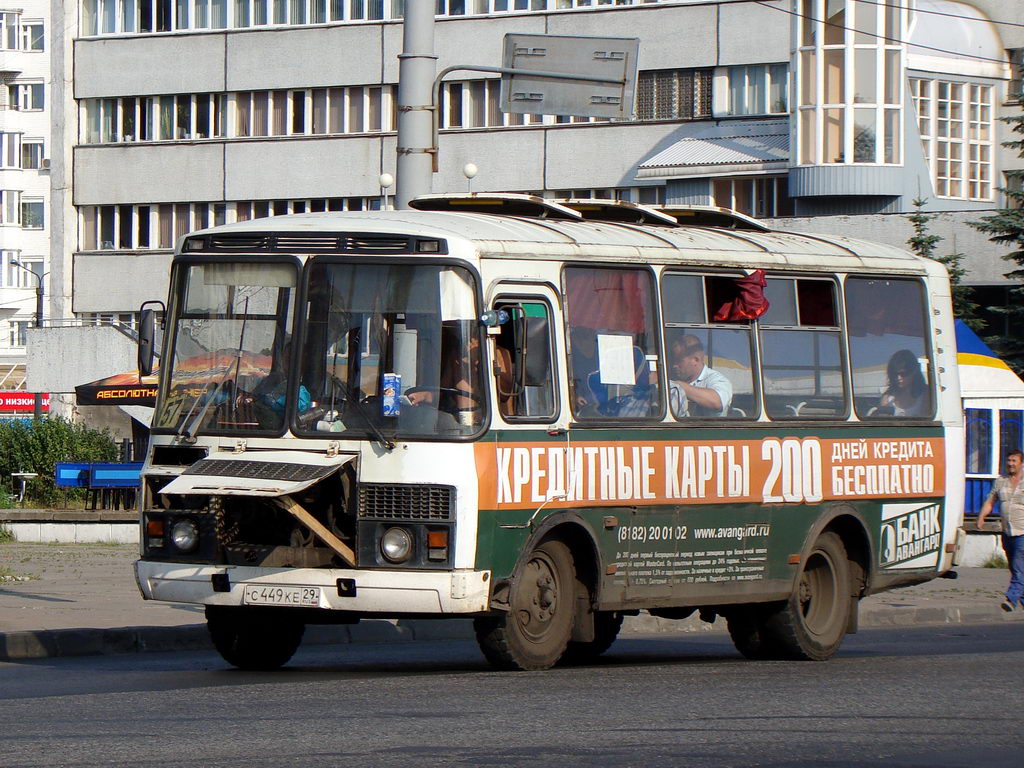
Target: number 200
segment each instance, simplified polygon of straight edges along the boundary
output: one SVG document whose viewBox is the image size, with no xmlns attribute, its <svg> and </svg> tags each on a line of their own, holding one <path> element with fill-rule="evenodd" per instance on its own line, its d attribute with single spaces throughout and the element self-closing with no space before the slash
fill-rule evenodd
<svg viewBox="0 0 1024 768">
<path fill-rule="evenodd" d="M 763 500 L 766 504 L 783 502 L 794 503 L 805 502 L 812 503 L 822 501 L 821 450 L 820 442 L 816 439 L 810 438 L 803 441 L 793 438 L 781 439 L 768 439 L 762 442 L 762 459 L 772 462 L 763 489 Z"/>
</svg>

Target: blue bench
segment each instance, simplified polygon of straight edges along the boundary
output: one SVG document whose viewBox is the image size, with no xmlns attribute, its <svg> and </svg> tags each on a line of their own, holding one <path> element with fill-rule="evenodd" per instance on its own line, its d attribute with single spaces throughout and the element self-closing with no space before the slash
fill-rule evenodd
<svg viewBox="0 0 1024 768">
<path fill-rule="evenodd" d="M 79 488 L 87 489 L 91 497 L 91 508 L 96 510 L 98 503 L 102 502 L 102 508 L 108 508 L 112 502 L 114 509 L 129 508 L 134 504 L 135 494 L 140 483 L 142 462 L 100 462 L 92 463 L 70 462 L 58 462 L 55 466 L 55 486 L 65 489 L 65 507 L 67 503 L 67 494 L 70 489 Z"/>
<path fill-rule="evenodd" d="M 122 504 L 126 510 L 134 505 L 136 492 L 139 487 L 143 462 L 106 462 L 90 464 L 88 474 L 88 488 L 92 496 L 92 508 L 96 509 L 98 497 L 102 499 L 102 508 L 120 509 Z"/>
</svg>

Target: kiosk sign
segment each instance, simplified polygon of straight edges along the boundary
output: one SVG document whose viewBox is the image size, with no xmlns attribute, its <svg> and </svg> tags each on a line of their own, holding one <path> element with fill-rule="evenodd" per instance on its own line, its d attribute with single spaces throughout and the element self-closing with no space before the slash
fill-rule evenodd
<svg viewBox="0 0 1024 768">
<path fill-rule="evenodd" d="M 20 391 L 0 391 L 0 413 L 19 413 L 21 412 L 30 413 L 34 410 L 35 393 Z M 42 409 L 45 413 L 49 410 L 50 400 L 49 393 L 41 393 L 42 401 Z"/>
</svg>

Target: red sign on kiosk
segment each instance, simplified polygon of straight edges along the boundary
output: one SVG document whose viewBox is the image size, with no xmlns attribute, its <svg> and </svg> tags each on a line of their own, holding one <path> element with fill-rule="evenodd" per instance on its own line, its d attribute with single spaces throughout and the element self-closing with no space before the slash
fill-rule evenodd
<svg viewBox="0 0 1024 768">
<path fill-rule="evenodd" d="M 0 391 L 0 413 L 11 413 L 22 412 L 29 413 L 33 412 L 35 399 L 35 393 L 23 391 Z M 42 412 L 48 412 L 50 403 L 50 397 L 49 393 L 41 393 L 42 399 Z"/>
</svg>

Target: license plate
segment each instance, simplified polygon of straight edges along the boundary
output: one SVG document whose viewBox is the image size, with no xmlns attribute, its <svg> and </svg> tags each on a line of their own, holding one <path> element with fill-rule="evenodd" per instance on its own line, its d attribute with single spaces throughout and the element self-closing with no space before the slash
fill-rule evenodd
<svg viewBox="0 0 1024 768">
<path fill-rule="evenodd" d="M 321 592 L 320 587 L 292 587 L 253 585 L 245 585 L 243 591 L 243 603 L 250 605 L 261 605 L 311 607 L 319 607 Z"/>
</svg>

